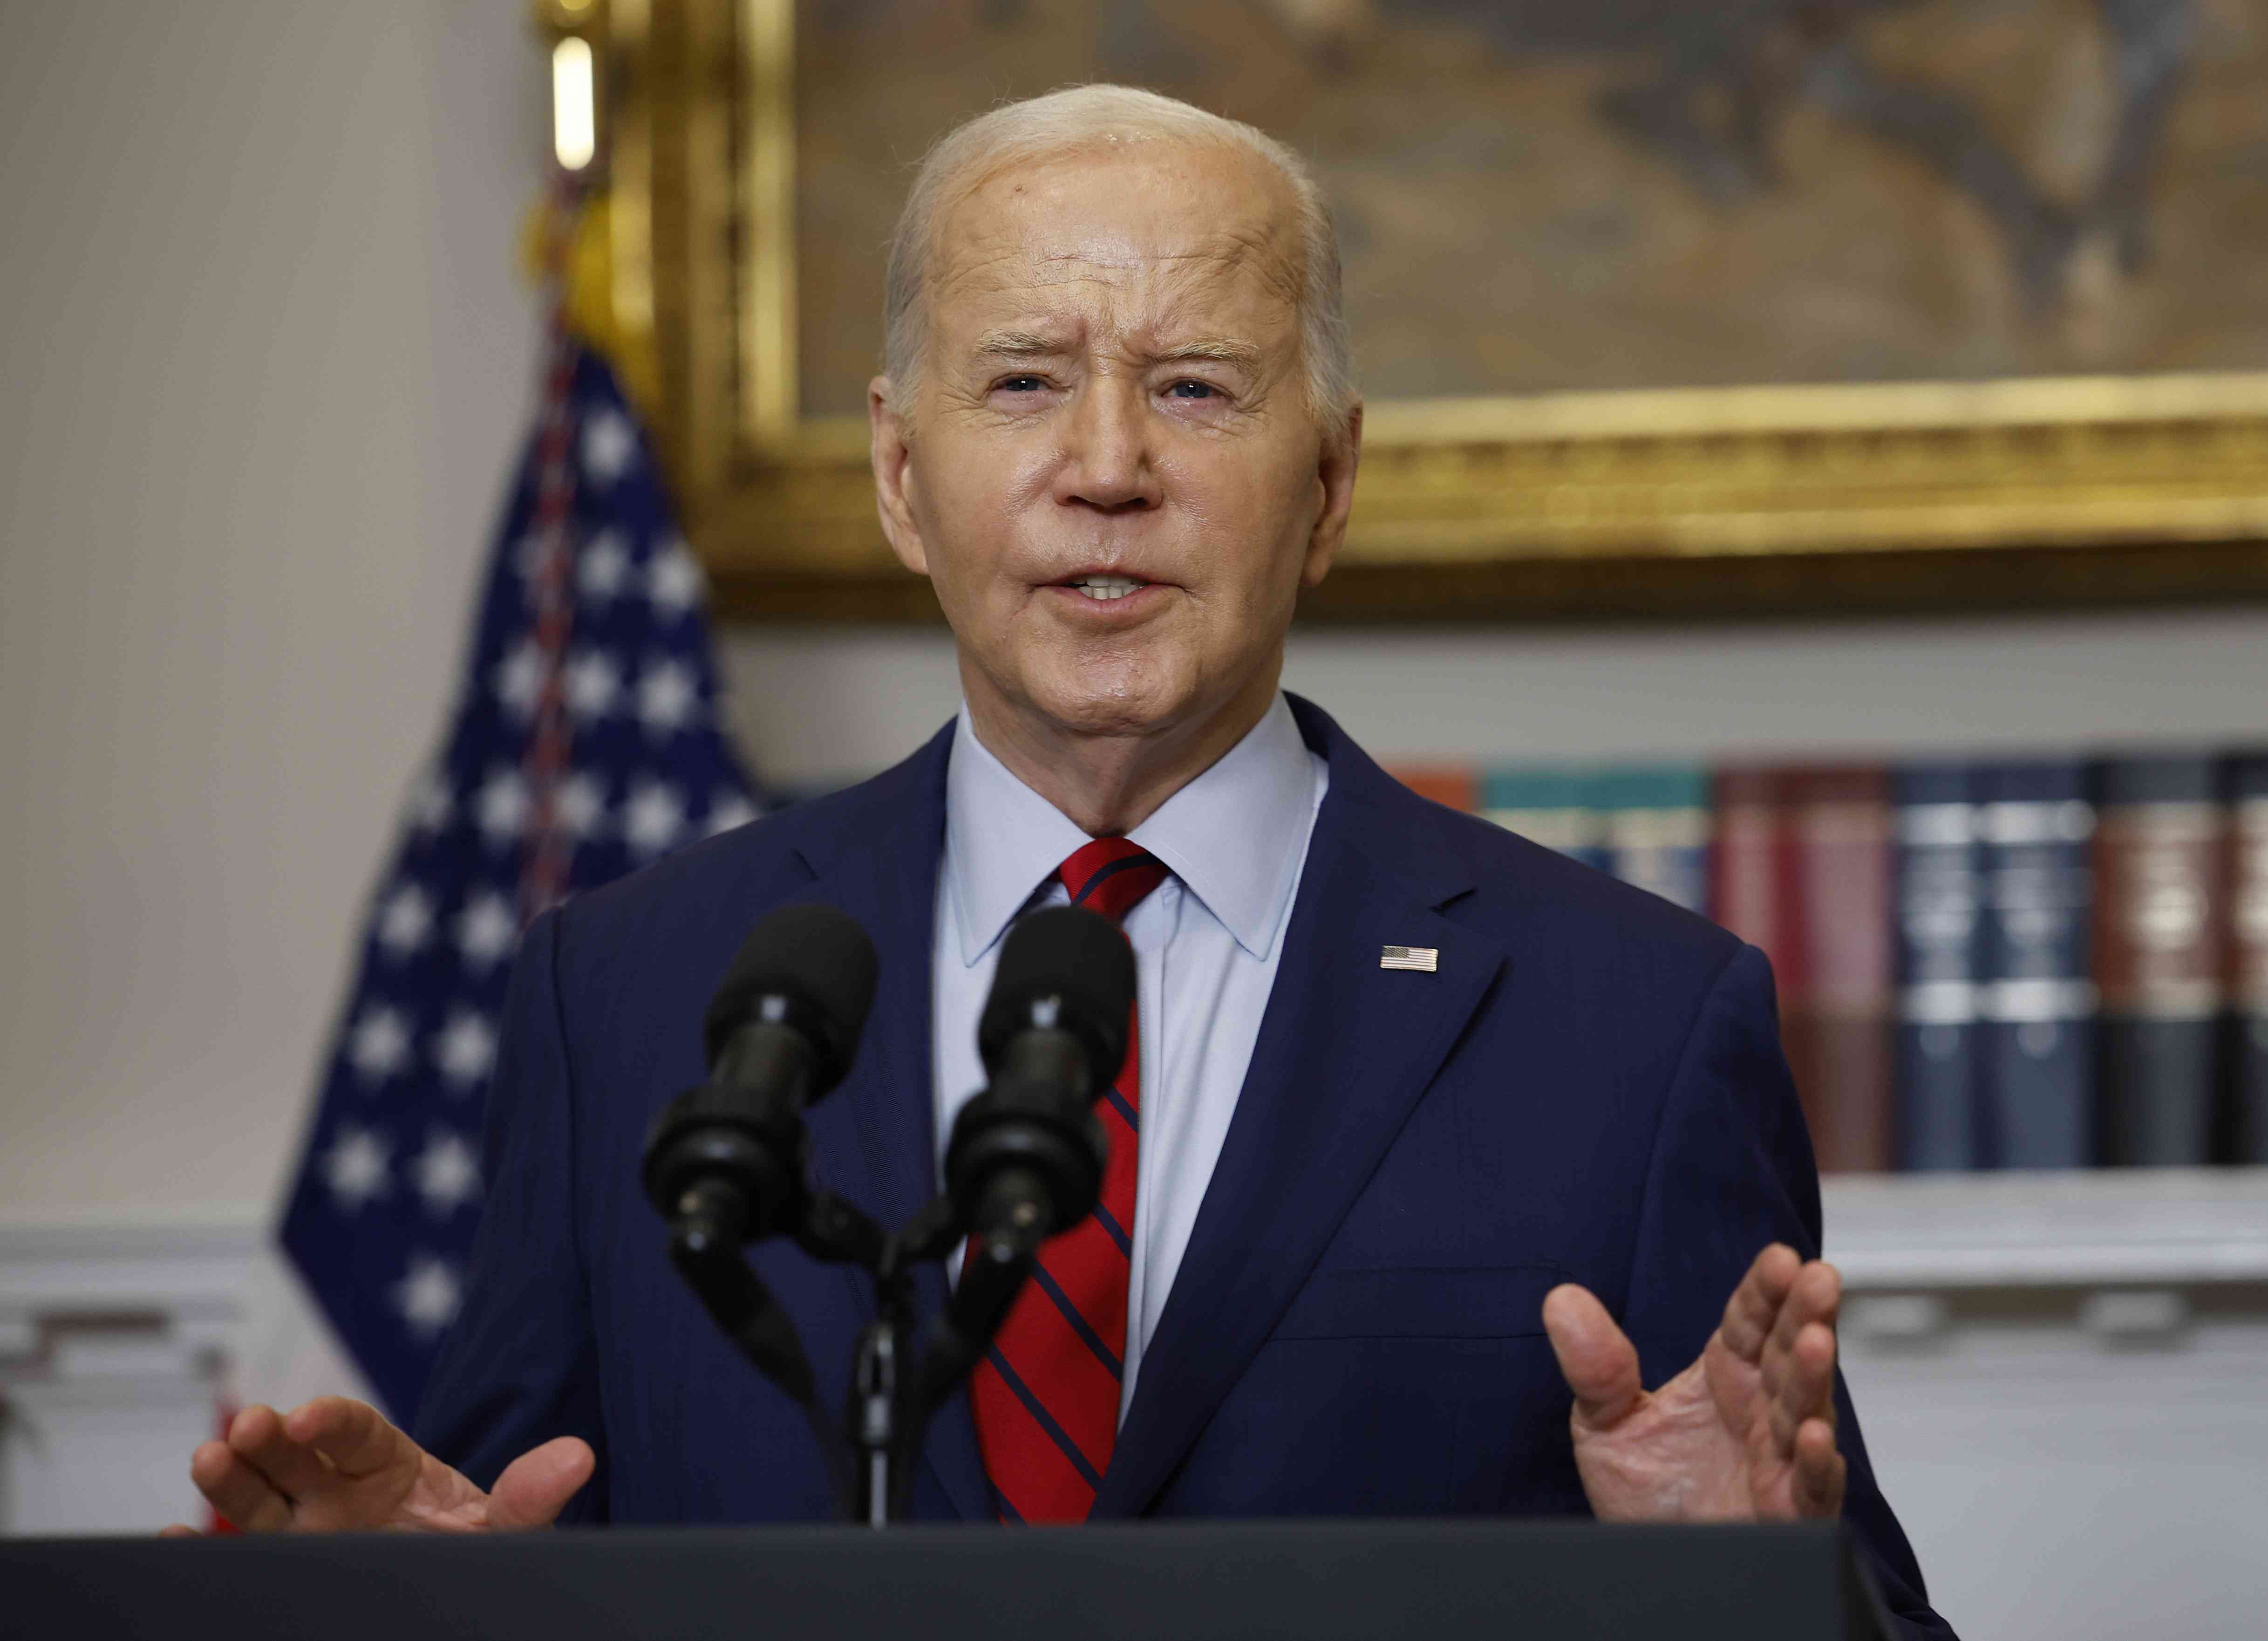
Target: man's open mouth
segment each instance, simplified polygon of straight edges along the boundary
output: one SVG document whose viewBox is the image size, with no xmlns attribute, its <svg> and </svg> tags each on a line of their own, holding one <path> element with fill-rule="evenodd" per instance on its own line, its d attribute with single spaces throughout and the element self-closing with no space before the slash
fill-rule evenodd
<svg viewBox="0 0 2268 1641">
<path fill-rule="evenodd" d="M 1086 574 L 1074 577 L 1060 584 L 1080 592 L 1088 598 L 1099 601 L 1109 601 L 1122 598 L 1151 584 L 1144 580 L 1120 575 Z"/>
</svg>

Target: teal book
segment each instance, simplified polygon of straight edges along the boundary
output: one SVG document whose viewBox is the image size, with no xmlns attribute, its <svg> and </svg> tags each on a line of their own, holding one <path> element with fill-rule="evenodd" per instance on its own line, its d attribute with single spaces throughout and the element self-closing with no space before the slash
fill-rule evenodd
<svg viewBox="0 0 2268 1641">
<path fill-rule="evenodd" d="M 1549 765 L 1503 766 L 1483 774 L 1480 798 L 1482 814 L 1501 826 L 1594 868 L 1608 869 L 1610 861 L 1603 818 L 1594 799 L 1595 772 L 1577 767 Z"/>
<path fill-rule="evenodd" d="M 1710 772 L 1702 765 L 1666 764 L 1612 767 L 1596 772 L 1590 787 L 1608 869 L 1616 876 L 1698 913 L 1706 914 L 1709 897 L 1709 850 L 1711 839 Z"/>
</svg>

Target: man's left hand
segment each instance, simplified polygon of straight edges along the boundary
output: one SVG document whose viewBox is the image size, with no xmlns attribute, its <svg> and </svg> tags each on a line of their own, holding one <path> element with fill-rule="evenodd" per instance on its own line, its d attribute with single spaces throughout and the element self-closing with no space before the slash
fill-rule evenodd
<svg viewBox="0 0 2268 1641">
<path fill-rule="evenodd" d="M 1837 1446 L 1834 1387 L 1840 1278 L 1834 1268 L 1776 1243 L 1759 1254 L 1727 1305 L 1722 1321 L 1697 1361 L 1652 1393 L 1643 1388 L 1637 1350 L 1598 1299 L 1579 1285 L 1558 1286 L 1545 1297 L 1543 1319 L 1575 1401 L 1571 1418 L 1578 1470 L 1594 1513 L 1604 1520 L 1733 1521 L 1832 1518 L 1840 1512 L 1848 1468 Z"/>
</svg>

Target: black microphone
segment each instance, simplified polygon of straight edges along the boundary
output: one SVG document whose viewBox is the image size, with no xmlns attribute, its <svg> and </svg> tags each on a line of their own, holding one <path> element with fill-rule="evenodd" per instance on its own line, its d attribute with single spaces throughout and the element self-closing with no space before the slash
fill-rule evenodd
<svg viewBox="0 0 2268 1641">
<path fill-rule="evenodd" d="M 1027 1247 L 1084 1219 L 1095 1207 L 1108 1149 L 1091 1102 L 1116 1076 L 1124 1061 L 1137 982 L 1132 950 L 1116 923 L 1092 911 L 1066 906 L 1041 911 L 1020 920 L 1007 935 L 977 1034 L 979 1051 L 990 1079 L 985 1090 L 964 1106 L 955 1122 L 946 1159 L 946 1188 L 964 1228 L 981 1238 L 1004 1231 Z"/>
<path fill-rule="evenodd" d="M 710 1079 L 672 1101 L 656 1118 L 647 1135 L 642 1179 L 648 1195 L 662 1216 L 700 1241 L 742 1242 L 800 1230 L 805 1207 L 805 1109 L 839 1083 L 848 1070 L 874 993 L 877 963 L 873 943 L 853 919 L 831 906 L 799 904 L 771 912 L 751 932 L 708 1005 L 703 1027 Z"/>
</svg>

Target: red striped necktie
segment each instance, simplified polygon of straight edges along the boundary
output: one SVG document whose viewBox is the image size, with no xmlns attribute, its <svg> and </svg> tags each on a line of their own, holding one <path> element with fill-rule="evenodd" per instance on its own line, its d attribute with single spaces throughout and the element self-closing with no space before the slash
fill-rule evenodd
<svg viewBox="0 0 2268 1641">
<path fill-rule="evenodd" d="M 1095 1104 L 1110 1146 L 1098 1209 L 1088 1220 L 1049 1241 L 986 1357 L 971 1376 L 971 1395 L 982 1454 L 1006 1519 L 1076 1522 L 1087 1517 L 1115 1445 L 1127 1334 L 1140 1088 L 1138 1022 L 1130 1021 L 1126 1059 L 1115 1084 Z M 1057 870 L 1071 901 L 1118 920 L 1170 874 L 1163 863 L 1123 838 L 1101 838 L 1076 850 Z"/>
</svg>

